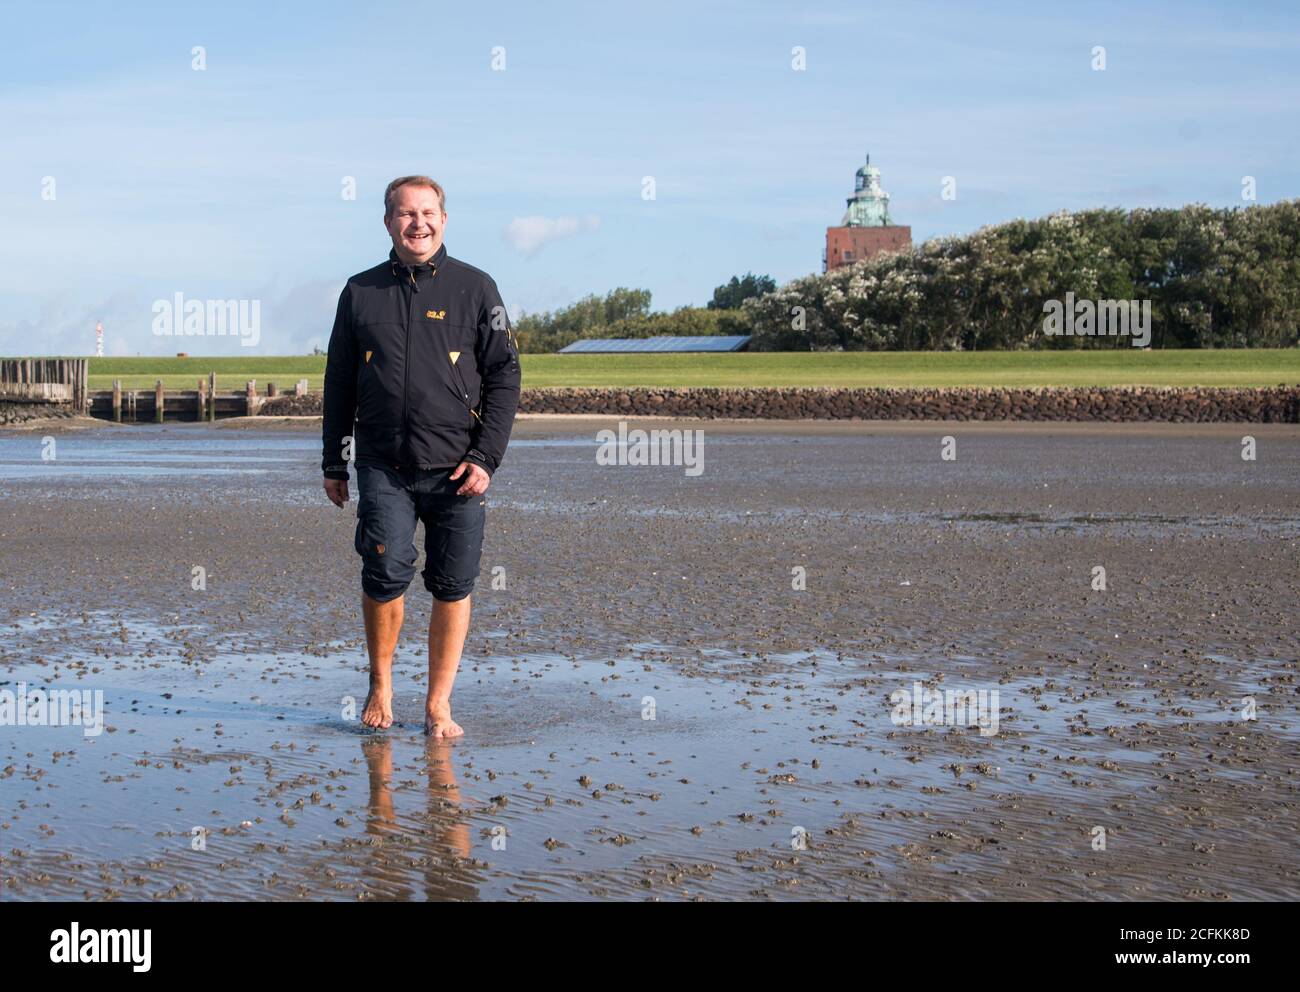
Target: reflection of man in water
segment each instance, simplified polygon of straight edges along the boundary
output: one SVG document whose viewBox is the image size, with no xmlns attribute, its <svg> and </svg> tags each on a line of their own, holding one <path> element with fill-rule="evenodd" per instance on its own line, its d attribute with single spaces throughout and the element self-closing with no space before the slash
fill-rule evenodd
<svg viewBox="0 0 1300 992">
<path fill-rule="evenodd" d="M 469 869 L 458 866 L 457 860 L 471 857 L 471 826 L 463 820 L 460 791 L 450 760 L 449 749 L 432 740 L 427 745 L 424 756 L 427 762 L 427 814 L 423 819 L 409 811 L 401 815 L 395 808 L 392 784 L 394 770 L 392 738 L 365 737 L 362 744 L 369 775 L 369 805 L 365 833 L 379 841 L 365 868 L 365 882 L 385 898 L 410 898 L 408 880 L 415 863 L 424 864 L 426 900 L 468 900 L 478 898 L 476 882 Z"/>
<path fill-rule="evenodd" d="M 470 595 L 479 571 L 488 485 L 506 450 L 521 389 L 518 353 L 497 287 L 489 275 L 448 255 L 443 240 L 446 214 L 442 187 L 426 176 L 407 176 L 393 181 L 386 190 L 384 221 L 393 245 L 387 262 L 349 279 L 340 296 L 330 341 L 324 384 L 323 457 L 324 490 L 339 508 L 348 502 L 349 463 L 355 461 L 359 500 L 354 545 L 362 560 L 362 604 L 370 666 L 370 689 L 361 718 L 366 727 L 384 728 L 393 724 L 391 667 L 404 616 L 404 594 L 416 571 L 415 524 L 424 523 L 426 561 L 422 579 L 435 600 L 428 630 L 429 673 L 424 731 L 434 737 L 456 737 L 464 732 L 452 718 L 450 696 L 470 620 Z"/>
</svg>

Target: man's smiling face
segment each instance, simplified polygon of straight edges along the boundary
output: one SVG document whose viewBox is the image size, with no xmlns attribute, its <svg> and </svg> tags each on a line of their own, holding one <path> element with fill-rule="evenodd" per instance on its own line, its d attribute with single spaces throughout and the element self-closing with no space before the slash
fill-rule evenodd
<svg viewBox="0 0 1300 992">
<path fill-rule="evenodd" d="M 437 252 L 442 243 L 447 215 L 441 207 L 437 193 L 427 186 L 404 185 L 393 192 L 391 212 L 385 219 L 385 225 L 391 237 L 397 255 L 405 264 L 417 264 L 428 260 Z"/>
</svg>

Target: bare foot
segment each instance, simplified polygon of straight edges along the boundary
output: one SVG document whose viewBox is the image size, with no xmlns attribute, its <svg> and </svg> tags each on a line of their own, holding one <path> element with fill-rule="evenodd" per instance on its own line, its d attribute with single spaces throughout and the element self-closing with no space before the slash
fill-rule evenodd
<svg viewBox="0 0 1300 992">
<path fill-rule="evenodd" d="M 452 718 L 450 705 L 449 701 L 436 700 L 426 700 L 426 711 L 425 732 L 428 736 L 438 738 L 451 738 L 463 735 L 464 731 Z"/>
<path fill-rule="evenodd" d="M 376 685 L 372 684 L 361 717 L 361 721 L 364 725 L 372 728 L 383 729 L 390 727 L 393 721 L 391 705 L 392 694 L 391 685 Z"/>
</svg>

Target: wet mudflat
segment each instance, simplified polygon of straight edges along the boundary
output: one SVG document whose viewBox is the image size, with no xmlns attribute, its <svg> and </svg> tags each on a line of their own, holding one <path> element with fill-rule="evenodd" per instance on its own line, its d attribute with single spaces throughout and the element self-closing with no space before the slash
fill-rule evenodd
<svg viewBox="0 0 1300 992">
<path fill-rule="evenodd" d="M 536 418 L 520 422 L 506 463 L 489 490 L 489 526 L 474 616 L 453 704 L 465 738 L 432 744 L 421 735 L 428 594 L 414 586 L 395 667 L 397 724 L 371 733 L 352 718 L 366 691 L 353 515 L 323 501 L 314 425 L 103 427 L 57 432 L 51 461 L 41 431 L 0 434 L 0 692 L 70 689 L 102 692 L 103 729 L 0 725 L 0 875 L 6 899 L 844 899 L 1294 899 L 1300 894 L 1296 592 L 1300 585 L 1300 429 L 1265 425 L 677 424 L 705 430 L 703 474 L 671 466 L 598 465 L 596 431 L 616 420 Z M 905 725 L 895 699 L 943 691 L 983 693 L 996 721 Z M 1241 460 L 1243 434 L 1256 438 L 1256 460 Z M 943 435 L 956 438 L 956 460 L 941 459 Z"/>
</svg>

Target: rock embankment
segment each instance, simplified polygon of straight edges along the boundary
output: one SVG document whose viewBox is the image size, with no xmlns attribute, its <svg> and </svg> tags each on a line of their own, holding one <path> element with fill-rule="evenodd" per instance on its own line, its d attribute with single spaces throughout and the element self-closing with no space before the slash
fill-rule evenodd
<svg viewBox="0 0 1300 992">
<path fill-rule="evenodd" d="M 19 424 L 34 420 L 69 419 L 79 416 L 66 404 L 46 403 L 0 402 L 0 425 Z"/>
<path fill-rule="evenodd" d="M 999 389 L 995 388 L 903 389 L 764 388 L 611 389 L 607 388 L 566 388 L 524 389 L 519 412 L 629 416 L 669 416 L 714 419 L 1004 420 L 1033 421 L 1300 422 L 1300 385 L 1261 388 L 1175 388 L 1155 387 Z M 311 393 L 301 397 L 281 397 L 263 404 L 259 414 L 276 416 L 321 414 L 321 393 Z"/>
</svg>

